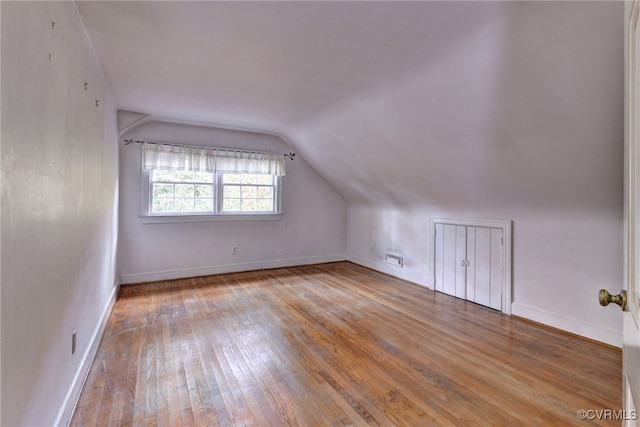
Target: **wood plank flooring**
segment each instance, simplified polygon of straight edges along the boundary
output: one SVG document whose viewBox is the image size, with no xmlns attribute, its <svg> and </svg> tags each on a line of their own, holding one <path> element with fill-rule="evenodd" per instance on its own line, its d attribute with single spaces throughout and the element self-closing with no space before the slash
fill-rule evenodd
<svg viewBox="0 0 640 427">
<path fill-rule="evenodd" d="M 71 426 L 142 425 L 179 426 L 365 426 L 562 426 L 621 425 L 617 420 L 578 420 L 577 410 L 621 410 L 621 351 L 585 340 L 386 276 L 347 262 L 320 265 L 204 277 L 122 287 L 72 420 Z"/>
</svg>

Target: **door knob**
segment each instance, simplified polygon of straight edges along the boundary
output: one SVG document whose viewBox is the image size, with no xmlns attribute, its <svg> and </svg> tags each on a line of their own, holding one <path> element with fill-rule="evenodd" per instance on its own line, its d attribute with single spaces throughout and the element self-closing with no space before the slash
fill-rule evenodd
<svg viewBox="0 0 640 427">
<path fill-rule="evenodd" d="M 623 311 L 627 311 L 627 291 L 622 289 L 619 295 L 611 295 L 606 289 L 601 289 L 599 292 L 599 301 L 601 306 L 606 306 L 612 302 L 620 306 Z"/>
</svg>

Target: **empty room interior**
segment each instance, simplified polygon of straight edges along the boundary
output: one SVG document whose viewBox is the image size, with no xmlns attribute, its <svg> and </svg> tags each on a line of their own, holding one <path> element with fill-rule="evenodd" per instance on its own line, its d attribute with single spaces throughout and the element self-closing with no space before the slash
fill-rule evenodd
<svg viewBox="0 0 640 427">
<path fill-rule="evenodd" d="M 634 9 L 626 2 L 422 2 L 2 1 L 1 6 L 1 69 L 0 426 L 99 425 L 289 425 L 476 426 L 636 424 L 633 393 L 640 385 L 622 374 L 626 334 L 622 298 L 626 281 L 628 220 L 625 165 L 627 22 Z M 599 303 L 599 290 L 610 290 L 606 307 Z"/>
</svg>

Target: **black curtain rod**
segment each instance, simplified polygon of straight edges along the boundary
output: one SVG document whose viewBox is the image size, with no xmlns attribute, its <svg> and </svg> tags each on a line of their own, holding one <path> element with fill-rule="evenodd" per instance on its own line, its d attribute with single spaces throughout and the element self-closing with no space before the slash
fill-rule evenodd
<svg viewBox="0 0 640 427">
<path fill-rule="evenodd" d="M 246 153 L 252 153 L 275 154 L 280 154 L 294 161 L 295 153 L 291 152 L 287 154 L 281 153 L 271 153 L 256 151 L 245 150 L 229 149 L 201 146 L 196 146 L 180 144 L 171 144 L 150 142 L 141 140 L 123 139 L 124 145 L 129 145 L 133 143 L 138 144 L 144 144 L 146 143 L 158 145 L 167 145 L 177 147 L 183 147 L 203 149 L 223 150 L 239 152 Z"/>
</svg>

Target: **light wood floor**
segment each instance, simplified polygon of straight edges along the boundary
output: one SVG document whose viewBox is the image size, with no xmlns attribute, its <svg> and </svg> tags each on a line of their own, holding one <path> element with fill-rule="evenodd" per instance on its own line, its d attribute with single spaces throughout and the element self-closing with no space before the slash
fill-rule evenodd
<svg viewBox="0 0 640 427">
<path fill-rule="evenodd" d="M 122 287 L 71 423 L 75 426 L 113 425 L 274 426 L 376 425 L 389 426 L 552 426 L 620 425 L 620 421 L 581 421 L 576 417 L 577 410 L 621 409 L 621 351 L 598 344 L 395 279 L 347 262 L 214 276 Z"/>
</svg>

